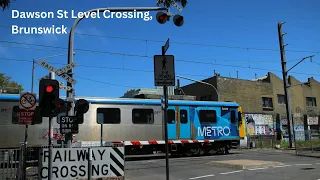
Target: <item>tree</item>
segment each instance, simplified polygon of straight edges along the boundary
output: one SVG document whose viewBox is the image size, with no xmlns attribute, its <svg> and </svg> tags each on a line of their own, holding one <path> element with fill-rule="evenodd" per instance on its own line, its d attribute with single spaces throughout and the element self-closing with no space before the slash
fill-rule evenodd
<svg viewBox="0 0 320 180">
<path fill-rule="evenodd" d="M 21 92 L 24 90 L 21 84 L 19 84 L 15 81 L 12 81 L 10 76 L 6 76 L 4 73 L 0 73 L 0 88 L 15 88 L 19 89 L 20 93 Z"/>
<path fill-rule="evenodd" d="M 157 2 L 157 6 L 161 6 L 162 5 L 168 8 L 172 5 L 171 4 L 175 2 L 176 3 L 182 4 L 181 5 L 183 8 L 186 7 L 187 3 L 187 0 L 158 0 Z"/>
<path fill-rule="evenodd" d="M 7 8 L 8 8 L 11 2 L 11 0 L 0 0 L 0 7 L 4 8 L 3 9 L 3 11 Z"/>
</svg>

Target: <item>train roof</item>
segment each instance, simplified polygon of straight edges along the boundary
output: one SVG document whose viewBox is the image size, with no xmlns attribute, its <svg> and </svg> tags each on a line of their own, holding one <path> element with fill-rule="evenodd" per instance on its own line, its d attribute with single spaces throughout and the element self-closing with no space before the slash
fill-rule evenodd
<svg viewBox="0 0 320 180">
<path fill-rule="evenodd" d="M 80 96 L 75 96 L 75 100 L 81 99 L 85 99 L 86 100 L 90 103 L 113 104 L 129 104 L 150 105 L 161 105 L 161 100 L 159 99 L 147 99 L 127 98 L 118 98 L 98 97 L 92 97 L 88 96 L 84 97 Z M 235 107 L 239 107 L 240 105 L 234 102 L 228 102 L 208 101 L 197 101 L 177 100 L 168 100 L 168 104 L 171 105 L 175 105 L 186 106 L 190 105 L 201 106 L 218 106 Z M 14 94 L 16 95 L 8 94 L 0 94 L 0 101 L 19 101 L 20 97 L 20 95 Z M 59 97 L 62 99 L 66 99 L 66 97 Z M 39 97 L 37 95 L 37 102 Z"/>
</svg>

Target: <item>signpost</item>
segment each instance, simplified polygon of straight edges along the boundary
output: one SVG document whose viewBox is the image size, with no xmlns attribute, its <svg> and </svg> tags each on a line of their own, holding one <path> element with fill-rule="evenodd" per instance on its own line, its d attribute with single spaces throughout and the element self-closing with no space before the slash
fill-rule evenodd
<svg viewBox="0 0 320 180">
<path fill-rule="evenodd" d="M 165 139 L 165 143 L 166 165 L 166 180 L 169 180 L 169 157 L 168 153 L 169 149 L 168 144 L 168 134 L 167 119 L 168 97 L 167 86 L 175 86 L 175 75 L 174 60 L 174 56 L 172 55 L 165 55 L 165 54 L 169 47 L 169 39 L 168 39 L 165 44 L 162 48 L 162 55 L 155 55 L 154 58 L 154 72 L 155 86 L 163 86 L 163 90 L 162 107 L 162 116 L 164 127 Z"/>
<path fill-rule="evenodd" d="M 52 179 L 67 180 L 73 179 L 77 179 L 106 178 L 124 180 L 124 161 L 125 163 L 124 147 L 93 147 L 91 148 L 56 148 L 52 150 L 52 168 L 54 173 L 52 175 Z M 48 179 L 49 159 L 49 149 L 43 149 L 41 160 L 42 164 L 39 168 L 39 179 Z M 92 166 L 88 166 L 90 160 Z"/>
<path fill-rule="evenodd" d="M 19 106 L 20 110 L 19 114 L 20 118 L 19 119 L 19 124 L 32 124 L 32 118 L 35 112 L 36 106 L 36 95 L 33 93 L 25 92 L 20 94 Z"/>
<path fill-rule="evenodd" d="M 63 134 L 71 133 L 74 134 L 78 133 L 79 129 L 78 131 L 78 125 L 77 116 L 60 116 L 60 122 L 59 120 L 60 128 L 60 133 Z"/>
</svg>

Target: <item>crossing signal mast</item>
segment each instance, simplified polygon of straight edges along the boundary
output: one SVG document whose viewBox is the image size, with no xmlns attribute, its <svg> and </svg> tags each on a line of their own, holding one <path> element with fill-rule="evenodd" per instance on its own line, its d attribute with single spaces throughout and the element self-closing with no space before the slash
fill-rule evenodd
<svg viewBox="0 0 320 180">
<path fill-rule="evenodd" d="M 168 12 L 166 13 L 162 12 L 158 12 L 156 15 L 156 19 L 160 24 L 164 24 L 171 19 L 169 18 L 174 14 L 172 14 Z M 173 16 L 173 23 L 177 26 L 179 27 L 183 25 L 184 23 L 184 17 L 178 14 L 177 14 Z M 182 12 L 182 8 L 180 8 L 174 1 L 172 5 L 176 8 L 181 12 Z"/>
</svg>

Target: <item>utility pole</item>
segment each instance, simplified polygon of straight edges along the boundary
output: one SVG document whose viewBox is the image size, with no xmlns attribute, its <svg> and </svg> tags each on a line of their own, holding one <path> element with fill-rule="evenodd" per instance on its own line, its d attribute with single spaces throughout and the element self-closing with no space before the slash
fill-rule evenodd
<svg viewBox="0 0 320 180">
<path fill-rule="evenodd" d="M 289 139 L 289 148 L 291 148 L 295 147 L 292 136 L 293 134 L 292 118 L 291 114 L 291 110 L 290 97 L 288 91 L 288 85 L 287 70 L 286 63 L 287 65 L 285 53 L 284 47 L 288 44 L 284 44 L 283 36 L 287 33 L 285 33 L 282 32 L 282 25 L 286 22 L 281 22 L 279 23 L 278 24 L 278 31 L 279 43 L 281 59 L 282 68 L 283 80 L 285 96 L 286 111 L 288 127 Z"/>
<path fill-rule="evenodd" d="M 162 116 L 165 128 L 165 145 L 166 163 L 166 180 L 169 180 L 169 153 L 168 136 L 168 125 L 167 120 L 168 122 L 167 116 L 168 100 L 168 96 L 167 85 L 163 86 L 163 111 Z M 163 57 L 164 55 L 165 57 L 166 52 L 169 47 L 169 40 L 168 38 L 165 45 L 161 47 Z"/>
</svg>

